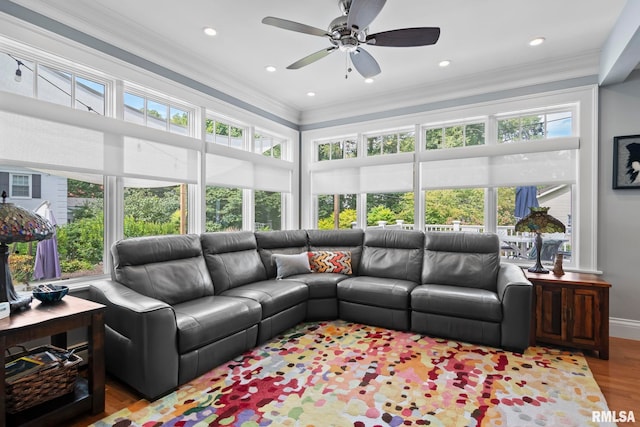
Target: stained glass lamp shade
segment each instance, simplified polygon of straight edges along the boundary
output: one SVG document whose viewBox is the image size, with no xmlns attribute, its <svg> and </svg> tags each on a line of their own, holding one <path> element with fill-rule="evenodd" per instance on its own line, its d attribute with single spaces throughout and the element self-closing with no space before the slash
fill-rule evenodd
<svg viewBox="0 0 640 427">
<path fill-rule="evenodd" d="M 8 262 L 9 250 L 8 244 L 19 242 L 39 241 L 47 239 L 53 236 L 54 230 L 53 226 L 47 220 L 28 210 L 10 203 L 6 203 L 7 194 L 4 190 L 2 193 L 2 202 L 0 205 L 0 302 L 9 302 L 11 313 L 28 307 L 32 300 L 32 296 L 20 296 L 16 293 L 12 281 Z"/>
<path fill-rule="evenodd" d="M 567 230 L 562 222 L 547 213 L 549 209 L 548 207 L 531 207 L 529 214 L 516 223 L 515 228 L 515 232 L 532 232 L 536 233 L 535 241 L 535 245 L 537 253 L 537 259 L 536 264 L 527 270 L 535 273 L 549 273 L 549 271 L 542 266 L 541 262 L 542 240 L 541 233 L 563 233 Z"/>
</svg>

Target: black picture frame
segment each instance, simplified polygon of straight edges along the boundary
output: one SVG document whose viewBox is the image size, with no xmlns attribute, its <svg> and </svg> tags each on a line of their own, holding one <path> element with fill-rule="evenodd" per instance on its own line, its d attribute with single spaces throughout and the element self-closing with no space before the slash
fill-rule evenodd
<svg viewBox="0 0 640 427">
<path fill-rule="evenodd" d="M 613 140 L 613 189 L 640 189 L 640 135 L 630 135 L 626 136 L 616 136 Z"/>
</svg>

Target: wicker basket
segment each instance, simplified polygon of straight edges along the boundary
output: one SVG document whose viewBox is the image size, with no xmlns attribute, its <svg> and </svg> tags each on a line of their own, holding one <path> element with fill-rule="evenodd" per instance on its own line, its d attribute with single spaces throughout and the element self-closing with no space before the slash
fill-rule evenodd
<svg viewBox="0 0 640 427">
<path fill-rule="evenodd" d="M 78 365 L 83 361 L 79 356 L 72 354 L 67 361 L 42 369 L 18 379 L 10 384 L 5 381 L 6 401 L 6 413 L 12 413 L 19 412 L 60 396 L 73 392 L 78 374 Z M 10 362 L 24 356 L 50 350 L 61 352 L 67 351 L 50 345 L 46 345 L 27 351 L 24 347 L 22 352 L 6 357 L 6 363 Z"/>
</svg>

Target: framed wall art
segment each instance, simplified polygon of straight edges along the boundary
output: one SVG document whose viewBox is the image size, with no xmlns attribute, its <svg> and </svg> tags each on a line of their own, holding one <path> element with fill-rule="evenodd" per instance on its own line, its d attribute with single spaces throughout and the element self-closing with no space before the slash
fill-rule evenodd
<svg viewBox="0 0 640 427">
<path fill-rule="evenodd" d="M 629 136 L 616 136 L 613 140 L 614 144 L 613 149 L 613 189 L 640 189 L 640 135 L 633 135 Z"/>
</svg>

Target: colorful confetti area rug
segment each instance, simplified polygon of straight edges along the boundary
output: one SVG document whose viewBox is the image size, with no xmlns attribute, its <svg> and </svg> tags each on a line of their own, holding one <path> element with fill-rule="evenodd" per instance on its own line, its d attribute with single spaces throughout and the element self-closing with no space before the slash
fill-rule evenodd
<svg viewBox="0 0 640 427">
<path fill-rule="evenodd" d="M 188 383 L 169 395 L 151 403 L 143 400 L 96 423 L 95 427 L 218 426 L 257 427 L 262 426 L 347 426 L 354 427 L 377 426 L 574 426 L 605 425 L 592 422 L 592 411 L 608 411 L 605 400 L 583 356 L 555 349 L 531 347 L 524 354 L 358 324 L 337 321 L 303 324 Z"/>
</svg>

